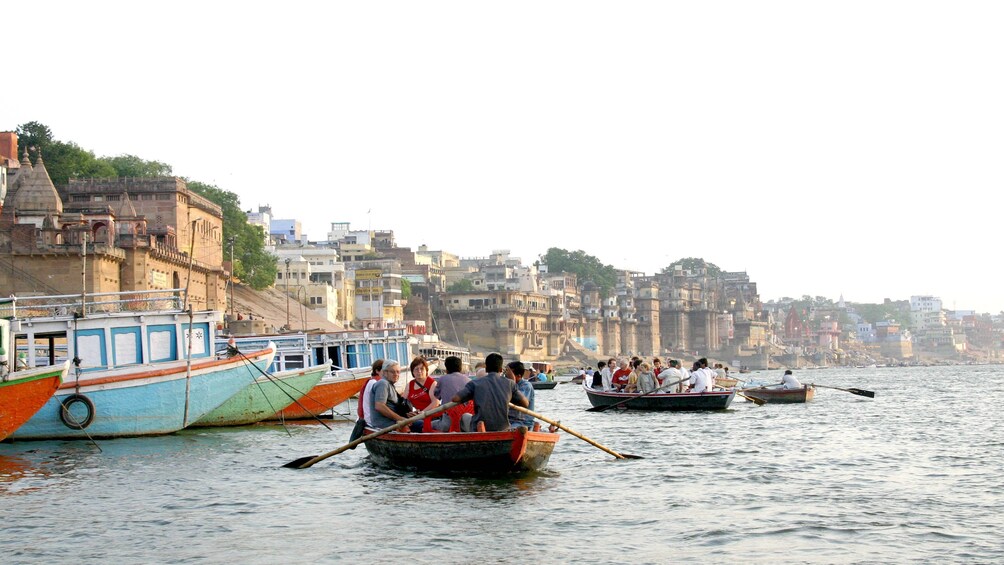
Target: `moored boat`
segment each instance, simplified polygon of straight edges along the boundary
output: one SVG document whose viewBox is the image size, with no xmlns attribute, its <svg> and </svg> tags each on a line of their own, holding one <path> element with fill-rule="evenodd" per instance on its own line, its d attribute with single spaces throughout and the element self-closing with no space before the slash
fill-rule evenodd
<svg viewBox="0 0 1004 565">
<path fill-rule="evenodd" d="M 611 392 L 603 391 L 583 386 L 593 407 L 609 406 L 630 399 L 635 399 L 620 405 L 633 410 L 656 411 L 691 411 L 722 410 L 728 408 L 735 396 L 735 390 L 695 393 L 652 393 L 648 394 L 634 393 Z"/>
<path fill-rule="evenodd" d="M 0 440 L 5 439 L 31 418 L 53 395 L 65 377 L 70 363 L 65 361 L 57 366 L 42 367 L 9 373 L 4 373 L 0 382 Z"/>
<path fill-rule="evenodd" d="M 815 389 L 812 385 L 805 385 L 801 388 L 792 389 L 774 388 L 765 388 L 743 389 L 741 393 L 746 396 L 759 399 L 771 404 L 784 403 L 803 403 L 813 400 Z"/>
<path fill-rule="evenodd" d="M 183 429 L 226 401 L 247 385 L 249 373 L 258 374 L 249 362 L 264 370 L 272 361 L 274 346 L 233 359 L 216 359 L 211 348 L 211 334 L 222 314 L 215 311 L 187 311 L 182 307 L 181 290 L 172 290 L 13 298 L 0 300 L 0 312 L 9 319 L 19 350 L 23 343 L 27 366 L 52 366 L 74 358 L 73 372 L 34 416 L 11 435 L 14 440 L 128 437 L 165 434 Z"/>
<path fill-rule="evenodd" d="M 258 422 L 276 414 L 287 406 L 294 405 L 305 395 L 313 389 L 330 370 L 330 364 L 326 363 L 304 369 L 295 369 L 273 374 L 261 374 L 235 395 L 194 423 L 194 427 L 247 425 Z"/>
<path fill-rule="evenodd" d="M 545 466 L 559 438 L 558 434 L 529 431 L 523 427 L 512 430 L 497 432 L 449 433 L 390 433 L 368 440 L 365 444 L 372 460 L 379 464 L 393 467 L 444 472 L 498 474 L 517 473 L 540 470 Z"/>
<path fill-rule="evenodd" d="M 311 419 L 330 410 L 358 393 L 369 379 L 370 373 L 369 367 L 352 371 L 340 370 L 327 374 L 308 392 L 296 403 L 291 404 L 277 413 L 266 418 L 266 420 L 286 420 Z"/>
</svg>

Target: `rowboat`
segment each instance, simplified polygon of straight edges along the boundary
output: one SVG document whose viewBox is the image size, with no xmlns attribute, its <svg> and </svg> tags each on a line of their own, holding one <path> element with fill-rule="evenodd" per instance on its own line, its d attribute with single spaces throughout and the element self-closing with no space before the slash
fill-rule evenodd
<svg viewBox="0 0 1004 565">
<path fill-rule="evenodd" d="M 535 390 L 542 389 L 553 389 L 559 384 L 555 381 L 530 381 L 530 382 Z"/>
<path fill-rule="evenodd" d="M 274 415 L 279 411 L 300 401 L 302 397 L 314 388 L 329 371 L 330 363 L 303 369 L 295 369 L 272 374 L 261 374 L 238 393 L 194 423 L 194 427 L 223 426 L 234 426 L 252 424 Z"/>
<path fill-rule="evenodd" d="M 559 438 L 558 434 L 530 431 L 521 427 L 513 430 L 498 432 L 449 433 L 389 433 L 369 440 L 365 444 L 372 460 L 381 465 L 399 468 L 459 473 L 497 474 L 520 473 L 542 469 L 546 464 Z"/>
<path fill-rule="evenodd" d="M 130 437 L 174 433 L 198 420 L 244 388 L 250 377 L 271 364 L 275 346 L 228 359 L 217 359 L 211 348 L 211 335 L 222 315 L 219 311 L 186 311 L 182 306 L 182 290 L 142 291 L 77 295 L 17 297 L 0 300 L 0 316 L 9 319 L 19 354 L 24 353 L 25 364 L 30 367 L 53 366 L 75 358 L 73 373 L 29 420 L 10 436 L 16 440 Z"/>
<path fill-rule="evenodd" d="M 633 398 L 638 398 L 621 405 L 634 410 L 657 411 L 691 411 L 722 410 L 728 408 L 735 396 L 735 390 L 706 392 L 702 393 L 652 393 L 645 395 L 638 393 L 608 392 L 583 386 L 593 407 L 608 406 Z"/>
<path fill-rule="evenodd" d="M 770 388 L 745 389 L 741 392 L 748 397 L 760 399 L 768 403 L 804 403 L 813 400 L 815 389 L 812 385 L 805 385 L 801 388 L 794 389 Z"/>
<path fill-rule="evenodd" d="M 53 395 L 65 377 L 70 363 L 65 361 L 59 365 L 50 367 L 42 367 L 5 374 L 0 382 L 0 440 L 5 439 L 31 418 Z"/>
<path fill-rule="evenodd" d="M 277 413 L 264 419 L 266 420 L 285 420 L 312 419 L 321 414 L 330 410 L 360 392 L 370 377 L 370 367 L 351 370 L 340 370 L 327 374 L 296 403 L 291 404 Z"/>
<path fill-rule="evenodd" d="M 716 377 L 714 382 L 715 386 L 723 388 L 730 388 L 735 387 L 741 382 L 737 379 L 729 377 Z"/>
</svg>

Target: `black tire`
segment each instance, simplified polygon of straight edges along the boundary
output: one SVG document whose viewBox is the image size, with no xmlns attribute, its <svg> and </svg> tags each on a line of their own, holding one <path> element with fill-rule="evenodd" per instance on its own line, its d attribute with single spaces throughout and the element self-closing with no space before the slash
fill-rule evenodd
<svg viewBox="0 0 1004 565">
<path fill-rule="evenodd" d="M 66 397 L 61 403 L 60 418 L 64 425 L 72 429 L 81 430 L 87 428 L 93 421 L 95 414 L 95 407 L 92 401 L 84 395 L 75 393 Z M 87 414 L 82 422 L 78 421 L 69 411 L 71 406 L 77 403 L 82 403 L 87 409 Z"/>
</svg>

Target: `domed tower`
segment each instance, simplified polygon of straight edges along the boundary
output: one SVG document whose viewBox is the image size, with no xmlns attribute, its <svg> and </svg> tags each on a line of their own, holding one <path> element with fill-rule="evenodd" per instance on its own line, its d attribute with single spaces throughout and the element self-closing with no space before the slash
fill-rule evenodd
<svg viewBox="0 0 1004 565">
<path fill-rule="evenodd" d="M 45 168 L 40 152 L 33 169 L 19 173 L 17 180 L 17 189 L 9 206 L 16 219 L 16 223 L 21 225 L 30 224 L 41 229 L 46 223 L 46 216 L 51 217 L 51 225 L 57 229 L 61 226 L 60 219 L 63 213 L 63 204 Z"/>
</svg>

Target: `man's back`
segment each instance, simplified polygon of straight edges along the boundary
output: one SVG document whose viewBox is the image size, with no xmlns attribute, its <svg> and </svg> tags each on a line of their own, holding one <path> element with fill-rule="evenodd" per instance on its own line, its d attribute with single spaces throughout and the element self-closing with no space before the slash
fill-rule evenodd
<svg viewBox="0 0 1004 565">
<path fill-rule="evenodd" d="M 446 402 L 455 396 L 471 380 L 467 375 L 457 372 L 444 375 L 437 380 L 437 388 L 435 394 L 441 401 Z"/>
<path fill-rule="evenodd" d="M 510 401 L 517 392 L 515 383 L 498 373 L 488 373 L 483 377 L 471 380 L 458 394 L 463 402 L 473 397 L 475 405 L 475 414 L 471 423 L 476 427 L 479 422 L 484 422 L 487 431 L 504 431 L 509 429 L 508 410 L 508 405 Z"/>
</svg>

